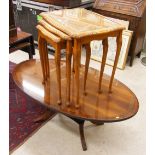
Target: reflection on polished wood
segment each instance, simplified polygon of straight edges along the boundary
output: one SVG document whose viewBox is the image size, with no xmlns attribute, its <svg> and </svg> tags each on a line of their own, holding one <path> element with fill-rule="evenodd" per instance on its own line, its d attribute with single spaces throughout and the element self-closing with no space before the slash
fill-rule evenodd
<svg viewBox="0 0 155 155">
<path fill-rule="evenodd" d="M 136 97 L 132 91 L 126 86 L 120 82 L 114 79 L 113 88 L 113 93 L 109 94 L 108 90 L 110 77 L 104 74 L 103 78 L 102 87 L 103 94 L 97 94 L 98 87 L 99 71 L 91 68 L 88 73 L 87 86 L 87 97 L 83 93 L 83 78 L 85 67 L 81 65 L 80 72 L 80 83 L 79 90 L 80 88 L 79 100 L 80 105 L 79 109 L 75 108 L 76 104 L 75 82 L 75 77 L 71 75 L 71 106 L 69 107 L 65 104 L 67 100 L 66 77 L 66 63 L 61 61 L 61 72 L 62 94 L 62 105 L 57 105 L 58 95 L 58 89 L 56 73 L 56 69 L 55 65 L 54 60 L 50 60 L 50 78 L 44 86 L 42 83 L 42 74 L 40 60 L 31 60 L 20 63 L 16 68 L 13 73 L 13 77 L 17 85 L 26 93 L 30 96 L 37 100 L 44 105 L 58 112 L 62 113 L 67 116 L 77 119 L 94 121 L 99 123 L 100 122 L 112 122 L 124 120 L 129 118 L 133 116 L 137 113 L 139 105 Z"/>
</svg>

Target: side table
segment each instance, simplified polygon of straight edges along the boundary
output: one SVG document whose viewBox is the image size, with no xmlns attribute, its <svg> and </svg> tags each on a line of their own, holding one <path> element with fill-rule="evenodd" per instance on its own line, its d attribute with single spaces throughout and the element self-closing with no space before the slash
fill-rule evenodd
<svg viewBox="0 0 155 155">
<path fill-rule="evenodd" d="M 110 20 L 109 20 L 105 17 L 96 13 L 87 10 L 85 9 L 77 8 L 75 9 L 67 9 L 50 12 L 44 13 L 44 12 L 39 15 L 43 17 L 43 19 L 46 21 L 51 25 L 70 36 L 73 40 L 73 59 L 75 72 L 76 88 L 76 106 L 78 109 L 80 104 L 79 97 L 79 90 L 80 82 L 79 77 L 80 71 L 81 49 L 82 45 L 90 44 L 91 41 L 96 40 L 101 40 L 106 44 L 105 47 L 109 45 L 105 42 L 108 37 L 116 37 L 117 48 L 116 51 L 115 58 L 109 85 L 109 93 L 111 93 L 112 88 L 112 84 L 113 82 L 116 69 L 122 43 L 122 32 L 124 28 L 123 26 Z M 107 55 L 107 47 L 106 48 L 104 47 L 103 50 L 104 55 L 103 56 L 100 73 L 99 84 L 99 92 L 101 92 L 101 85 L 103 73 L 104 72 L 105 62 Z M 89 58 L 86 61 L 86 67 L 85 82 L 86 82 L 87 74 L 89 66 L 89 62 L 91 51 L 89 47 L 88 46 L 89 54 L 85 57 Z M 84 85 L 84 91 L 85 89 L 86 83 Z"/>
<path fill-rule="evenodd" d="M 17 35 L 12 37 L 9 37 L 9 53 L 11 53 L 17 50 L 22 49 L 29 54 L 29 59 L 32 59 L 33 57 L 33 55 L 35 55 L 34 40 L 32 34 L 27 33 L 22 31 L 17 31 Z"/>
</svg>

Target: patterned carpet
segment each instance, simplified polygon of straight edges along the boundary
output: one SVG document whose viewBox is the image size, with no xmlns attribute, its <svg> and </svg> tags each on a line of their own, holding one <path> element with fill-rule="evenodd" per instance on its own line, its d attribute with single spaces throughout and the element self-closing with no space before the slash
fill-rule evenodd
<svg viewBox="0 0 155 155">
<path fill-rule="evenodd" d="M 41 127 L 46 121 L 36 123 L 32 120 L 36 119 L 43 114 L 48 111 L 50 113 L 49 118 L 49 119 L 55 116 L 55 112 L 50 111 L 46 108 L 41 105 L 36 101 L 25 94 L 16 86 L 13 80 L 12 75 L 12 71 L 16 64 L 9 62 L 9 151 L 11 152 L 26 141 L 34 132 L 35 131 Z"/>
</svg>

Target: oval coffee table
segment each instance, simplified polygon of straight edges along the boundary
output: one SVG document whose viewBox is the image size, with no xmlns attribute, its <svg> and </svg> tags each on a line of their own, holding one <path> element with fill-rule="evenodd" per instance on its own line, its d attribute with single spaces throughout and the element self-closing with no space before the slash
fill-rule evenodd
<svg viewBox="0 0 155 155">
<path fill-rule="evenodd" d="M 66 103 L 67 99 L 66 80 L 66 70 L 65 61 L 61 61 L 61 71 L 62 93 L 62 105 L 57 105 L 58 95 L 58 88 L 56 80 L 56 70 L 54 58 L 49 60 L 50 68 L 50 77 L 44 85 L 42 83 L 42 73 L 40 60 L 32 60 L 28 60 L 21 63 L 17 65 L 13 72 L 13 77 L 16 84 L 20 88 L 27 94 L 45 106 L 49 108 L 70 118 L 79 124 L 80 136 L 83 150 L 87 150 L 84 134 L 84 129 L 83 127 L 86 120 L 91 122 L 97 125 L 100 125 L 105 123 L 122 121 L 130 118 L 134 116 L 138 111 L 139 105 L 137 98 L 133 92 L 126 86 L 117 80 L 115 78 L 113 85 L 113 89 L 112 93 L 108 93 L 109 79 L 111 78 L 105 74 L 103 76 L 102 88 L 102 92 L 100 95 L 97 90 L 99 75 L 99 71 L 92 68 L 89 68 L 87 83 L 87 94 L 84 94 L 83 90 L 84 72 L 85 67 L 81 64 L 80 73 L 80 95 L 79 100 L 80 106 L 78 109 L 75 107 L 76 101 L 75 82 L 75 78 L 73 74 L 71 77 L 71 105 L 68 107 Z"/>
</svg>

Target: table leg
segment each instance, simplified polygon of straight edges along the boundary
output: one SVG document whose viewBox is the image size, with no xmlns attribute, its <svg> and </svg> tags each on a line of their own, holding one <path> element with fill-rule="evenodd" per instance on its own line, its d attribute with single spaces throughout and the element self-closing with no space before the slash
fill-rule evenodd
<svg viewBox="0 0 155 155">
<path fill-rule="evenodd" d="M 33 59 L 33 56 L 31 50 L 32 52 L 32 49 L 31 44 L 28 48 L 29 52 L 28 51 L 29 57 L 29 59 Z"/>
<path fill-rule="evenodd" d="M 87 149 L 87 147 L 84 134 L 84 124 L 85 120 L 77 119 L 69 117 L 72 119 L 72 120 L 76 122 L 79 126 L 80 137 L 83 150 L 84 151 L 88 150 Z"/>
<path fill-rule="evenodd" d="M 66 71 L 67 85 L 67 103 L 68 107 L 70 103 L 70 90 L 71 76 L 71 63 L 72 49 L 72 42 L 71 41 L 67 41 L 66 57 Z"/>
<path fill-rule="evenodd" d="M 58 102 L 56 102 L 60 105 L 62 101 L 61 98 L 61 72 L 60 65 L 61 57 L 60 59 L 61 56 L 60 55 L 61 49 L 59 44 L 57 44 L 55 51 L 55 57 L 56 71 L 57 78 L 58 88 Z"/>
<path fill-rule="evenodd" d="M 101 87 L 103 74 L 106 62 L 107 55 L 108 51 L 108 38 L 107 38 L 102 41 L 103 47 L 103 53 L 101 67 L 100 72 L 99 83 L 98 88 L 98 92 L 101 93 Z"/>
<path fill-rule="evenodd" d="M 75 70 L 75 74 L 76 88 L 76 98 L 75 107 L 78 108 L 79 108 L 79 84 L 80 86 L 79 80 L 79 76 L 80 68 L 79 70 L 80 66 L 80 60 L 81 50 L 81 46 L 80 41 L 75 39 L 74 42 L 73 54 L 74 62 Z"/>
<path fill-rule="evenodd" d="M 38 34 L 38 47 L 40 56 L 41 64 L 43 75 L 43 84 L 45 83 L 46 75 L 45 77 L 45 72 L 44 61 L 43 57 L 42 44 L 42 39 L 40 35 L 39 36 L 39 31 Z"/>
<path fill-rule="evenodd" d="M 111 94 L 112 85 L 115 73 L 118 61 L 121 49 L 122 43 L 122 30 L 117 37 L 117 48 L 115 58 L 114 64 L 111 77 L 109 87 L 109 91 Z"/>
<path fill-rule="evenodd" d="M 46 68 L 47 78 L 51 77 L 50 76 L 50 71 L 49 64 L 48 53 L 47 42 L 48 41 L 44 40 L 44 50 L 45 58 L 46 66 L 45 64 Z"/>
<path fill-rule="evenodd" d="M 34 41 L 34 40 L 33 36 L 31 36 L 30 40 L 32 48 L 32 55 L 36 55 L 35 54 Z"/>
<path fill-rule="evenodd" d="M 73 65 L 72 72 L 76 73 L 75 72 L 75 63 L 73 59 Z"/>
<path fill-rule="evenodd" d="M 47 49 L 46 45 L 47 47 L 46 41 L 43 37 L 41 43 L 42 51 L 43 63 L 45 70 L 44 69 L 45 73 L 45 81 L 46 83 L 48 78 L 48 74 L 49 74 L 47 69 L 48 67 L 47 62 L 48 64 L 47 55 L 46 57 L 47 53 L 47 50 L 46 47 Z"/>
<path fill-rule="evenodd" d="M 87 149 L 87 147 L 84 134 L 84 121 L 80 123 L 79 124 L 79 128 L 81 141 L 83 150 L 84 151 L 88 150 Z"/>
<path fill-rule="evenodd" d="M 132 67 L 134 59 L 134 53 L 132 53 L 131 56 L 129 65 L 131 66 L 129 67 Z"/>
<path fill-rule="evenodd" d="M 86 96 L 86 85 L 88 70 L 90 61 L 91 51 L 90 43 L 85 45 L 86 51 L 86 56 L 85 69 L 84 82 L 84 93 Z"/>
<path fill-rule="evenodd" d="M 29 39 L 30 44 L 31 44 L 30 48 L 31 50 L 29 54 L 29 59 L 32 59 L 33 57 L 33 55 L 35 55 L 34 40 L 32 35 Z"/>
</svg>

